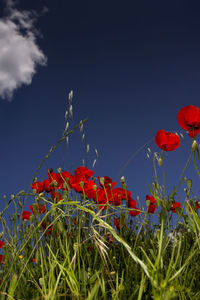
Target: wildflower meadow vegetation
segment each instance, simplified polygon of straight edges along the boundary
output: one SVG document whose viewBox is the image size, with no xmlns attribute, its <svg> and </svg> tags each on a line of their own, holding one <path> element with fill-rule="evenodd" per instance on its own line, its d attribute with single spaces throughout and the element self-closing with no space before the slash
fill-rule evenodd
<svg viewBox="0 0 200 300">
<path fill-rule="evenodd" d="M 69 93 L 69 108 L 66 112 L 66 127 L 62 138 L 51 149 L 38 168 L 28 191 L 21 191 L 8 200 L 4 198 L 6 203 L 5 207 L 0 213 L 0 220 L 2 228 L 0 235 L 0 246 L 1 250 L 0 261 L 0 299 L 102 299 L 200 299 L 200 220 L 198 214 L 200 202 L 192 190 L 192 179 L 185 178 L 185 172 L 190 162 L 194 164 L 194 170 L 200 178 L 200 157 L 197 137 L 200 131 L 200 108 L 190 105 L 179 109 L 177 120 L 181 128 L 187 132 L 189 157 L 180 178 L 178 186 L 173 188 L 169 195 L 165 188 L 165 152 L 172 152 L 181 146 L 179 135 L 163 130 L 158 130 L 155 136 L 155 143 L 158 148 L 153 157 L 154 182 L 146 187 L 145 207 L 135 201 L 134 196 L 127 186 L 123 175 L 119 183 L 113 182 L 111 178 L 107 176 L 102 177 L 94 176 L 94 171 L 85 166 L 77 166 L 73 174 L 58 167 L 56 171 L 51 168 L 47 170 L 47 176 L 39 180 L 36 176 L 44 162 L 61 142 L 65 141 L 77 128 L 83 129 L 84 120 L 70 130 L 67 119 L 72 113 L 71 99 L 73 94 Z M 4 213 L 8 212 L 11 204 L 16 211 L 9 217 L 9 225 L 5 221 Z M 162 169 L 163 177 L 158 179 L 157 172 L 158 167 Z M 180 198 L 179 193 L 180 188 L 184 189 L 185 199 Z M 151 220 L 157 215 L 157 224 Z M 172 223 L 174 216 L 177 220 Z M 120 187 L 115 186 L 120 183 Z"/>
</svg>

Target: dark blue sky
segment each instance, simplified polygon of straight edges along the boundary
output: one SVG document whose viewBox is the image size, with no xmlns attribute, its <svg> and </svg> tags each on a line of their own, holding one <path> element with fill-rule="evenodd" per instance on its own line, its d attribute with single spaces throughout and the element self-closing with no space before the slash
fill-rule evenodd
<svg viewBox="0 0 200 300">
<path fill-rule="evenodd" d="M 82 144 L 81 139 L 82 135 L 78 129 L 69 139 L 69 147 L 65 147 L 65 170 L 74 169 L 82 164 L 82 160 L 86 155 L 86 144 L 90 145 L 87 165 L 90 169 L 96 156 L 94 150 L 98 149 L 99 157 L 94 168 L 95 176 L 108 176 L 117 181 L 116 187 L 120 187 L 120 178 L 123 174 L 134 199 L 139 195 L 141 202 L 145 204 L 145 197 L 149 192 L 147 184 L 153 182 L 153 172 L 152 155 L 147 159 L 147 146 L 153 151 L 160 151 L 154 142 L 155 133 L 160 129 L 173 132 L 183 133 L 185 137 L 176 151 L 165 154 L 167 194 L 171 192 L 173 184 L 177 184 L 190 152 L 190 139 L 177 123 L 177 113 L 183 106 L 190 105 L 200 106 L 200 5 L 198 1 L 119 1 L 71 1 L 61 0 L 57 2 L 52 0 L 32 1 L 19 0 L 14 9 L 21 12 L 33 10 L 40 14 L 44 7 L 49 10 L 40 16 L 34 26 L 40 33 L 36 38 L 35 42 L 48 60 L 46 66 L 38 66 L 30 84 L 21 86 L 14 90 L 12 100 L 0 99 L 1 173 L 0 177 L 1 195 L 6 194 L 8 198 L 22 189 L 27 190 L 38 166 L 51 147 L 61 138 L 65 124 L 64 116 L 68 105 L 68 94 L 72 88 L 75 96 L 72 101 L 73 109 L 73 118 L 70 122 L 70 129 L 85 117 L 89 119 L 83 126 L 87 143 Z M 42 180 L 47 178 L 47 169 L 62 166 L 62 144 L 44 164 L 37 177 Z M 192 164 L 186 175 L 194 180 L 194 190 L 197 196 L 199 185 L 199 180 Z M 119 172 L 133 154 L 150 139 L 151 141 L 129 164 L 120 175 Z M 0 3 L 0 17 L 4 19 L 10 15 L 6 10 L 5 2 Z M 162 176 L 160 176 L 160 184 L 162 184 Z M 0 48 L 0 60 L 2 54 Z"/>
</svg>

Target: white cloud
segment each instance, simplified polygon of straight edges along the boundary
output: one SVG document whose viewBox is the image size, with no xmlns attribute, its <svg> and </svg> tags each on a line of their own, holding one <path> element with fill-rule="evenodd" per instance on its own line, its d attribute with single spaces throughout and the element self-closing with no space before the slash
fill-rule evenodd
<svg viewBox="0 0 200 300">
<path fill-rule="evenodd" d="M 34 24 L 38 16 L 35 12 L 21 11 L 14 8 L 14 2 L 11 0 L 7 0 L 7 6 L 8 16 L 4 18 L 0 19 L 0 98 L 11 100 L 14 91 L 24 84 L 31 84 L 33 76 L 36 72 L 36 65 L 46 65 L 47 58 L 38 46 L 36 42 L 36 37 L 38 33 L 35 28 Z"/>
</svg>

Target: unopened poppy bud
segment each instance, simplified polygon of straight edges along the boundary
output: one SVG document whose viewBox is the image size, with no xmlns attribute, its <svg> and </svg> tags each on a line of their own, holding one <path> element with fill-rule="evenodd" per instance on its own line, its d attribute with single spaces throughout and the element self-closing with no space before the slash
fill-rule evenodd
<svg viewBox="0 0 200 300">
<path fill-rule="evenodd" d="M 62 170 L 60 167 L 58 169 L 57 167 L 57 172 L 60 174 Z"/>
<path fill-rule="evenodd" d="M 39 283 L 42 287 L 44 284 L 44 279 L 43 278 L 39 278 Z"/>
<path fill-rule="evenodd" d="M 22 208 L 22 204 L 20 200 L 18 202 L 19 207 Z"/>
<path fill-rule="evenodd" d="M 197 142 L 196 141 L 195 139 L 192 144 L 192 151 L 195 152 L 197 150 L 198 146 Z"/>
<path fill-rule="evenodd" d="M 44 196 L 44 192 L 43 192 L 39 194 L 39 197 L 43 197 Z"/>
<path fill-rule="evenodd" d="M 110 273 L 111 277 L 112 276 L 116 274 L 116 273 L 117 272 L 113 271 L 111 272 Z"/>
<path fill-rule="evenodd" d="M 123 175 L 121 178 L 121 184 L 123 185 L 125 182 L 125 177 Z"/>
<path fill-rule="evenodd" d="M 148 208 L 150 204 L 150 200 L 146 200 L 146 202 L 147 208 Z"/>
<path fill-rule="evenodd" d="M 105 181 L 104 177 L 102 177 L 100 178 L 100 182 L 103 186 Z"/>
<path fill-rule="evenodd" d="M 93 185 L 93 189 L 96 191 L 97 190 L 97 186 L 95 185 Z"/>
<path fill-rule="evenodd" d="M 14 194 L 12 194 L 11 197 L 12 201 L 15 197 Z"/>
<path fill-rule="evenodd" d="M 162 166 L 163 162 L 164 161 L 160 158 L 159 157 L 158 162 L 159 166 Z"/>
<path fill-rule="evenodd" d="M 79 181 L 81 182 L 79 183 L 81 188 L 85 187 L 84 186 L 84 182 L 83 181 Z"/>
</svg>

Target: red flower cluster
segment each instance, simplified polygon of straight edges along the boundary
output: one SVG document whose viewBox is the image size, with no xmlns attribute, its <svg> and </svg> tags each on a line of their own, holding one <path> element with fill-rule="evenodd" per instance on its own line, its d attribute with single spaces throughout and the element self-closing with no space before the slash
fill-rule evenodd
<svg viewBox="0 0 200 300">
<path fill-rule="evenodd" d="M 48 193 L 50 192 L 53 199 L 57 194 L 57 200 L 61 200 L 61 195 L 58 191 L 58 189 L 66 190 L 73 189 L 77 192 L 85 195 L 88 199 L 92 199 L 96 202 L 99 209 L 103 210 L 107 208 L 107 204 L 112 204 L 116 206 L 121 205 L 123 200 L 127 200 L 128 207 L 132 209 L 136 209 L 138 211 L 132 210 L 128 213 L 132 216 L 138 215 L 140 213 L 136 205 L 136 201 L 131 198 L 131 192 L 125 190 L 121 188 L 114 188 L 117 182 L 113 182 L 111 178 L 105 176 L 101 178 L 98 175 L 99 187 L 93 180 L 89 180 L 94 173 L 94 172 L 86 167 L 82 166 L 75 169 L 74 175 L 73 175 L 66 171 L 64 171 L 61 173 L 54 173 L 52 169 L 49 170 L 48 175 L 49 178 L 41 182 L 33 182 L 32 187 L 38 194 L 45 191 Z"/>
</svg>

